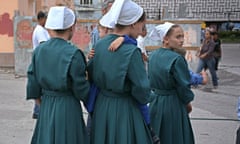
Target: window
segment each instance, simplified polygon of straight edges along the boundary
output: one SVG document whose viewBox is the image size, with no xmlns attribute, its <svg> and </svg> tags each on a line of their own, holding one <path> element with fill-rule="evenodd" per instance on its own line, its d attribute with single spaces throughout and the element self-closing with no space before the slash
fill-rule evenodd
<svg viewBox="0 0 240 144">
<path fill-rule="evenodd" d="M 80 5 L 92 5 L 92 0 L 80 0 Z"/>
<path fill-rule="evenodd" d="M 75 10 L 79 12 L 92 12 L 96 11 L 96 8 L 95 8 L 93 3 L 97 0 L 93 1 L 94 0 L 75 0 Z"/>
</svg>

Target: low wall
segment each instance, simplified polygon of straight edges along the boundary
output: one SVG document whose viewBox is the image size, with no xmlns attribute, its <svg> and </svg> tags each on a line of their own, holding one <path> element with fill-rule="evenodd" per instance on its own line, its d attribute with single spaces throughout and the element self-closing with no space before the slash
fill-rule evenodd
<svg viewBox="0 0 240 144">
<path fill-rule="evenodd" d="M 9 68 L 7 67 L 12 68 L 14 67 L 14 53 L 0 53 L 0 67 L 4 67 Z"/>
<path fill-rule="evenodd" d="M 14 60 L 15 74 L 24 76 L 31 61 L 32 53 L 32 33 L 36 24 L 36 20 L 32 18 L 34 17 L 20 16 L 16 16 L 14 19 L 14 56 L 15 62 Z M 94 27 L 97 25 L 98 21 L 96 20 L 87 20 L 79 19 L 75 27 L 75 32 L 72 41 L 75 44 L 86 54 L 87 54 L 90 48 L 89 49 L 89 44 L 91 40 L 91 33 Z M 184 39 L 184 47 L 188 50 L 195 51 L 199 48 L 200 44 L 200 39 L 201 21 L 172 21 L 175 23 L 181 25 L 184 31 L 185 38 Z M 145 41 L 146 49 L 150 51 L 151 51 L 159 47 L 157 42 L 152 41 L 147 37 Z M 157 24 L 163 23 L 163 21 L 147 21 L 147 29 L 149 33 Z"/>
</svg>

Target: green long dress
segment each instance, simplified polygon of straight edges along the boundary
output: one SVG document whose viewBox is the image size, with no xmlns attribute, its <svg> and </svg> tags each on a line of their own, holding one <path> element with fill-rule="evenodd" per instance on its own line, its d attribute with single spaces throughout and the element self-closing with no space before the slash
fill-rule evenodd
<svg viewBox="0 0 240 144">
<path fill-rule="evenodd" d="M 92 119 L 91 140 L 91 144 L 151 144 L 152 142 L 149 130 L 141 114 L 138 104 L 147 104 L 150 100 L 150 87 L 140 50 L 134 44 L 122 44 L 120 48 L 115 52 L 111 52 L 108 50 L 109 44 L 119 36 L 111 34 L 97 42 L 95 49 L 95 56 L 89 64 L 89 73 L 94 82 L 101 91 L 97 97 L 93 114 Z"/>
<path fill-rule="evenodd" d="M 153 52 L 152 53 L 149 58 L 149 65 L 148 69 L 151 88 L 153 89 L 155 94 L 156 94 L 157 98 L 153 100 L 150 104 L 150 112 L 151 122 L 153 129 L 157 134 L 160 138 L 161 144 L 194 144 L 194 138 L 192 129 L 188 114 L 186 109 L 186 105 L 194 99 L 194 95 L 190 88 L 190 77 L 188 68 L 187 63 L 183 57 L 169 49 L 161 48 Z"/>
<path fill-rule="evenodd" d="M 83 116 L 80 101 L 86 102 L 90 86 L 86 78 L 86 64 L 84 56 L 80 50 L 63 39 L 57 38 L 52 38 L 35 49 L 32 59 L 32 63 L 30 65 L 28 70 L 27 95 L 27 99 L 41 98 L 42 102 L 41 102 L 39 118 L 38 118 L 31 143 L 34 144 L 89 144 L 89 139 L 87 135 L 86 128 L 83 120 Z"/>
</svg>

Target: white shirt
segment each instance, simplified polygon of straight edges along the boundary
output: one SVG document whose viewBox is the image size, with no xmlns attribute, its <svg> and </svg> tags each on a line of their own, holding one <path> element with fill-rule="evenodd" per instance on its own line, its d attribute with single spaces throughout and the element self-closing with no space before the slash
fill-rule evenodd
<svg viewBox="0 0 240 144">
<path fill-rule="evenodd" d="M 42 42 L 46 41 L 50 39 L 49 33 L 48 32 L 45 28 L 38 24 L 35 28 L 33 32 L 32 38 L 33 48 L 34 49 Z"/>
<path fill-rule="evenodd" d="M 145 42 L 145 37 L 142 37 L 140 34 L 136 40 L 137 40 L 137 45 L 139 49 L 140 47 L 141 53 L 145 54 L 146 57 L 147 55 L 147 51 L 146 53 L 145 45 L 144 40 Z M 144 60 L 146 71 L 148 69 L 147 64 L 146 60 L 145 62 Z"/>
<path fill-rule="evenodd" d="M 136 38 L 137 41 L 137 45 L 139 49 L 140 47 L 142 54 L 143 52 L 146 56 L 147 55 L 144 42 L 145 38 L 140 35 L 139 35 L 137 39 Z"/>
</svg>

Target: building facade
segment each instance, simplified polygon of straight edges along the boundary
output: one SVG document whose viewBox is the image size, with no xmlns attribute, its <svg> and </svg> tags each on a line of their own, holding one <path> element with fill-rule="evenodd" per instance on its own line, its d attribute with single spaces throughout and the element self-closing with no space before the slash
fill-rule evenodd
<svg viewBox="0 0 240 144">
<path fill-rule="evenodd" d="M 180 0 L 133 0 L 137 3 L 143 7 L 147 14 L 148 19 L 155 20 L 169 20 L 184 19 L 192 20 L 215 21 L 240 21 L 240 1 L 238 0 Z M 58 4 L 63 4 L 75 9 L 79 17 L 90 19 L 98 19 L 101 15 L 101 4 L 103 0 L 22 0 L 18 4 L 18 10 L 20 15 L 34 16 L 40 10 L 48 10 L 52 6 Z M 14 0 L 19 1 L 21 0 Z"/>
<path fill-rule="evenodd" d="M 15 18 L 19 16 L 21 16 L 32 17 L 33 21 L 36 21 L 36 15 L 40 10 L 44 11 L 48 11 L 50 7 L 56 5 L 61 4 L 66 5 L 74 9 L 74 4 L 73 0 L 11 0 L 11 2 L 6 2 L 6 0 L 0 0 L 1 5 L 0 6 L 0 41 L 1 45 L 0 50 L 0 67 L 14 67 L 15 65 L 16 59 L 15 54 L 16 50 L 15 45 L 16 40 L 14 38 L 19 33 L 16 33 L 16 28 L 17 30 L 18 26 L 15 22 Z M 22 31 L 28 31 L 27 27 L 28 26 L 24 25 L 28 23 L 24 23 L 21 27 Z M 21 35 L 22 38 L 31 38 L 31 35 Z"/>
<path fill-rule="evenodd" d="M 238 0 L 227 0 L 229 1 L 223 0 L 180 0 L 151 0 L 147 1 L 143 0 L 135 0 L 136 2 L 142 6 L 145 10 L 147 14 L 148 19 L 157 20 L 164 20 L 162 21 L 171 20 L 200 20 L 205 22 L 203 26 L 211 27 L 216 30 L 234 30 L 234 28 L 240 30 L 240 1 Z"/>
<path fill-rule="evenodd" d="M 21 16 L 30 16 L 36 23 L 36 15 L 39 10 L 48 11 L 51 6 L 62 4 L 74 9 L 77 15 L 78 19 L 90 21 L 97 21 L 101 16 L 101 4 L 104 0 L 12 0 L 11 3 L 8 3 L 4 0 L 0 0 L 1 3 L 0 8 L 0 43 L 5 44 L 0 47 L 0 66 L 14 66 L 14 56 L 16 49 L 13 47 L 16 45 L 14 39 L 18 33 L 16 33 L 18 26 L 14 24 L 14 18 Z M 191 20 L 202 21 L 206 22 L 206 25 L 214 25 L 217 29 L 221 28 L 223 24 L 238 23 L 240 24 L 240 1 L 238 0 L 180 0 L 133 0 L 142 6 L 147 14 L 147 18 L 150 22 L 151 20 L 156 21 L 165 21 L 169 20 L 173 21 L 180 20 Z M 92 25 L 89 27 L 85 27 L 81 26 L 78 30 L 82 33 L 86 33 L 86 39 L 89 39 L 89 32 L 91 31 Z M 31 35 L 25 30 L 25 25 L 23 25 L 20 32 L 27 33 L 23 38 L 29 40 Z"/>
<path fill-rule="evenodd" d="M 240 1 L 238 0 L 192 0 L 137 0 L 133 0 L 143 7 L 147 15 L 147 20 L 159 20 L 163 21 L 172 20 L 196 20 L 205 21 L 204 25 L 212 27 L 217 30 L 228 30 L 231 28 L 228 26 L 232 25 L 232 29 L 236 25 L 240 28 Z M 101 16 L 101 4 L 102 0 L 74 0 L 74 6 L 79 18 L 84 19 L 99 19 Z"/>
<path fill-rule="evenodd" d="M 18 0 L 18 6 L 16 10 L 18 15 L 21 16 L 36 16 L 36 15 L 40 10 L 43 11 L 48 11 L 51 6 L 62 4 L 74 9 L 74 4 L 73 0 Z"/>
<path fill-rule="evenodd" d="M 240 1 L 238 0 L 184 0 L 148 0 L 150 1 L 142 0 L 134 0 L 143 7 L 147 13 L 149 19 L 161 20 L 182 19 L 210 21 L 240 21 Z"/>
<path fill-rule="evenodd" d="M 13 31 L 14 33 L 13 22 L 13 18 L 15 14 L 15 10 L 17 9 L 18 5 L 18 1 L 16 0 L 12 0 L 11 3 L 4 0 L 0 0 L 1 5 L 0 6 L 0 44 L 1 42 L 0 51 L 0 66 L 7 66 L 5 67 L 12 66 L 14 63 L 14 54 L 13 56 L 14 50 L 14 36 Z"/>
</svg>

